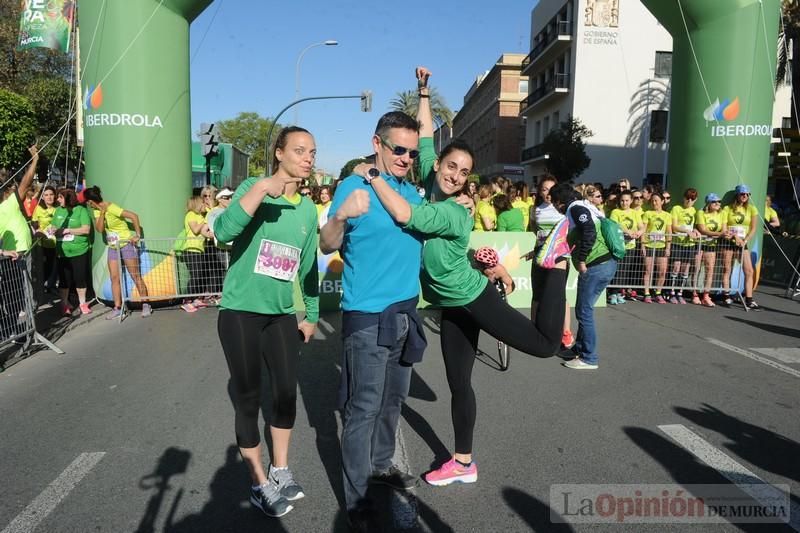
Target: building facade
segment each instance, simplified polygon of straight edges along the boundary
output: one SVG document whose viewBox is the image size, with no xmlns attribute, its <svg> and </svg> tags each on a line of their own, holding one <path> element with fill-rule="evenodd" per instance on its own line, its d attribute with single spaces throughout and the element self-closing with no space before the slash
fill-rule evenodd
<svg viewBox="0 0 800 533">
<path fill-rule="evenodd" d="M 544 174 L 548 156 L 542 145 L 543 139 L 569 117 L 577 118 L 594 133 L 586 141 L 586 153 L 592 161 L 578 180 L 608 184 L 624 176 L 637 186 L 646 183 L 664 183 L 668 170 L 669 99 L 671 84 L 672 38 L 639 0 L 540 0 L 531 13 L 531 51 L 522 63 L 522 75 L 530 77 L 529 94 L 522 102 L 520 112 L 526 125 L 525 145 L 521 157 L 526 177 L 534 180 Z M 778 127 L 789 113 L 789 90 L 782 89 L 777 92 L 773 123 Z"/>
<path fill-rule="evenodd" d="M 491 69 L 478 77 L 465 96 L 463 106 L 454 118 L 452 135 L 465 141 L 472 147 L 476 156 L 476 165 L 474 172 L 486 180 L 498 175 L 521 178 L 523 174 L 523 169 L 520 164 L 520 156 L 524 141 L 524 130 L 519 113 L 521 100 L 528 95 L 528 78 L 520 73 L 524 54 L 507 53 L 502 55 Z"/>
</svg>

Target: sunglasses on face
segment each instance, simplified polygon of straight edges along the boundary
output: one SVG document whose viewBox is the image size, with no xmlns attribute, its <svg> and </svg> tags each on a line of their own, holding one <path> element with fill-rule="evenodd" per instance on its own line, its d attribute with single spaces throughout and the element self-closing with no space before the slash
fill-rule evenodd
<svg viewBox="0 0 800 533">
<path fill-rule="evenodd" d="M 672 199 L 671 198 L 670 196 L 666 196 L 662 199 L 664 199 L 664 201 L 668 201 Z"/>
<path fill-rule="evenodd" d="M 746 193 L 742 192 L 744 193 L 739 193 L 739 196 L 747 196 L 747 197 L 751 196 L 751 193 Z"/>
<path fill-rule="evenodd" d="M 405 147 L 393 144 L 386 139 L 380 136 L 381 143 L 392 151 L 393 155 L 398 156 L 404 156 L 407 152 L 411 159 L 415 159 L 419 155 L 419 151 L 415 149 L 409 149 Z"/>
<path fill-rule="evenodd" d="M 212 196 L 208 194 L 204 194 L 203 193 L 202 198 L 211 198 Z"/>
<path fill-rule="evenodd" d="M 640 200 L 644 197 L 640 196 L 633 196 L 632 198 L 635 200 Z"/>
</svg>

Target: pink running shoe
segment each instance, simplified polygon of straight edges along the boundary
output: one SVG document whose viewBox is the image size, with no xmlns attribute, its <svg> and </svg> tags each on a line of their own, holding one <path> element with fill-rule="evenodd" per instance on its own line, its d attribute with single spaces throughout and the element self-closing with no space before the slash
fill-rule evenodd
<svg viewBox="0 0 800 533">
<path fill-rule="evenodd" d="M 650 295 L 646 295 L 643 300 L 644 303 L 653 303 L 653 300 L 651 296 Z"/>
<path fill-rule="evenodd" d="M 568 220 L 564 217 L 551 231 L 536 258 L 536 262 L 540 267 L 550 269 L 554 268 L 557 260 L 571 252 L 571 248 L 567 241 L 569 226 Z"/>
<path fill-rule="evenodd" d="M 655 301 L 659 304 L 666 304 L 667 302 L 661 295 L 657 295 Z"/>
<path fill-rule="evenodd" d="M 79 306 L 81 313 L 84 315 L 90 314 L 92 312 L 90 307 L 88 303 L 81 303 Z"/>
<path fill-rule="evenodd" d="M 692 304 L 697 305 L 701 305 L 702 303 L 701 299 L 700 298 L 696 293 L 692 298 Z"/>
<path fill-rule="evenodd" d="M 477 481 L 477 467 L 474 461 L 469 467 L 465 467 L 452 458 L 440 467 L 440 468 L 424 474 L 423 478 L 428 484 L 436 486 L 445 486 L 454 483 L 473 483 Z"/>
</svg>

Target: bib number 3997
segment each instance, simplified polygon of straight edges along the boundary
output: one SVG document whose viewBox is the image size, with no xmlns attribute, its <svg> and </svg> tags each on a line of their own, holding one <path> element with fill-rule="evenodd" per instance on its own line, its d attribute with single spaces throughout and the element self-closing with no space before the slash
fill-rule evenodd
<svg viewBox="0 0 800 533">
<path fill-rule="evenodd" d="M 262 239 L 254 271 L 257 274 L 264 275 L 285 281 L 293 281 L 299 268 L 300 252 L 300 248 L 272 241 L 266 239 Z"/>
</svg>

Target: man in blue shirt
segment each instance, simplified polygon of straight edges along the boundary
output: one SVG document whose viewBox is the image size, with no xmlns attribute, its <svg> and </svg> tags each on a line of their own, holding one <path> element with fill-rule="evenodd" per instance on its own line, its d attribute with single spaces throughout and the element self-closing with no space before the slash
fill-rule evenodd
<svg viewBox="0 0 800 533">
<path fill-rule="evenodd" d="M 350 522 L 354 529 L 368 530 L 376 519 L 371 504 L 366 498 L 368 482 L 381 482 L 402 490 L 413 487 L 417 480 L 392 465 L 396 433 L 401 407 L 408 393 L 412 362 L 420 357 L 425 345 L 421 323 L 416 313 L 418 299 L 422 238 L 396 224 L 383 207 L 364 177 L 352 174 L 339 184 L 331 205 L 329 222 L 321 229 L 320 248 L 324 254 L 339 249 L 345 265 L 342 276 L 343 295 L 342 300 L 343 378 L 345 382 L 344 425 L 341 443 L 345 499 Z M 401 112 L 389 112 L 379 119 L 372 141 L 377 172 L 412 205 L 420 204 L 422 200 L 414 185 L 404 179 L 418 154 L 419 124 L 415 119 Z"/>
</svg>

